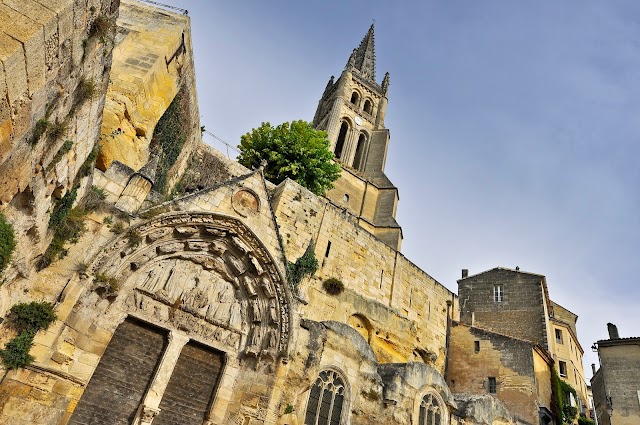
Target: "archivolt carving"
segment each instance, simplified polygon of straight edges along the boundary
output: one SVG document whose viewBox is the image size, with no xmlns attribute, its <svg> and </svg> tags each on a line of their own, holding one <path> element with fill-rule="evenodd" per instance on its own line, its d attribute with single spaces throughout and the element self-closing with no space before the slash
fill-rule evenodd
<svg viewBox="0 0 640 425">
<path fill-rule="evenodd" d="M 210 213 L 180 213 L 161 216 L 134 228 L 142 242 L 133 247 L 125 235 L 116 240 L 95 260 L 91 271 L 114 277 L 121 283 L 119 299 L 124 297 L 126 308 L 134 310 L 143 315 L 153 315 L 156 320 L 211 338 L 226 346 L 263 359 L 272 360 L 286 353 L 289 338 L 290 316 L 287 294 L 283 280 L 270 255 L 251 231 L 238 220 Z"/>
</svg>

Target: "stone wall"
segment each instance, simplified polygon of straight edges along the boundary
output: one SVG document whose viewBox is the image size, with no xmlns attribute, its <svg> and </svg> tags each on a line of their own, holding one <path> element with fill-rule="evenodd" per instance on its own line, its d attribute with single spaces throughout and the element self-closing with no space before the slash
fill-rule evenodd
<svg viewBox="0 0 640 425">
<path fill-rule="evenodd" d="M 622 339 L 598 341 L 598 351 L 601 367 L 592 380 L 592 387 L 599 423 L 607 425 L 607 419 L 611 425 L 630 425 L 640 423 L 640 338 L 624 338 Z M 607 397 L 609 397 L 613 408 L 613 414 L 609 419 L 606 411 Z M 602 416 L 606 418 L 601 421 Z"/>
<path fill-rule="evenodd" d="M 538 343 L 545 348 L 549 348 L 547 341 L 547 324 L 548 320 L 546 306 L 547 301 L 543 285 L 544 276 L 505 269 L 497 268 L 486 272 L 458 280 L 461 315 L 461 322 L 470 324 L 492 331 Z M 494 301 L 494 285 L 502 285 L 504 293 L 503 300 L 499 302 Z"/>
<path fill-rule="evenodd" d="M 377 320 L 367 310 L 359 311 L 350 306 L 351 312 L 336 307 L 341 304 L 340 297 L 329 296 L 322 288 L 322 282 L 328 278 L 337 278 L 344 283 L 346 290 L 368 300 L 371 305 L 380 304 L 410 323 L 415 330 L 411 337 L 414 342 L 401 348 L 406 342 L 406 336 L 376 329 L 387 348 L 395 347 L 396 353 L 389 357 L 397 359 L 432 358 L 439 370 L 443 371 L 446 348 L 447 313 L 456 317 L 458 313 L 458 298 L 443 286 L 400 254 L 359 226 L 357 218 L 323 198 L 317 197 L 293 182 L 285 181 L 275 191 L 273 206 L 284 244 L 287 260 L 294 261 L 301 256 L 312 241 L 320 266 L 313 278 L 303 283 L 301 290 L 312 302 L 315 307 L 304 312 L 305 316 L 318 321 L 325 314 L 344 322 L 352 315 L 359 314 L 371 322 Z M 326 309 L 318 309 L 318 305 L 327 305 Z"/>
<path fill-rule="evenodd" d="M 13 224 L 18 243 L 11 268 L 5 271 L 4 279 L 10 283 L 17 277 L 26 277 L 32 272 L 33 258 L 42 253 L 50 241 L 52 234 L 47 225 L 54 202 L 69 191 L 76 181 L 78 171 L 89 155 L 98 139 L 105 94 L 111 63 L 112 25 L 117 15 L 119 0 L 60 0 L 54 1 L 34 0 L 4 1 L 0 8 L 0 130 L 0 209 Z M 58 154 L 67 139 L 74 143 L 65 154 Z M 16 284 L 9 291 L 21 292 L 24 288 Z M 5 301 L 13 296 L 4 292 L 0 296 Z M 0 300 L 0 315 L 4 314 L 6 307 Z"/>
</svg>

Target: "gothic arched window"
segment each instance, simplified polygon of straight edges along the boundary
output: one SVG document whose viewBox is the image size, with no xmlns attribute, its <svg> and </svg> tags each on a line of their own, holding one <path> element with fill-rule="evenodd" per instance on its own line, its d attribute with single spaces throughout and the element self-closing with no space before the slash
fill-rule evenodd
<svg viewBox="0 0 640 425">
<path fill-rule="evenodd" d="M 442 410 L 440 404 L 434 394 L 431 393 L 424 395 L 420 403 L 419 412 L 418 425 L 444 425 L 443 418 L 442 420 L 443 415 Z"/>
<path fill-rule="evenodd" d="M 319 375 L 311 389 L 307 406 L 304 425 L 340 425 L 346 395 L 346 388 L 344 379 L 334 370 L 323 370 Z"/>
<path fill-rule="evenodd" d="M 368 99 L 364 102 L 364 106 L 363 108 L 364 112 L 365 112 L 371 115 L 373 111 L 373 107 L 372 102 Z"/>
<path fill-rule="evenodd" d="M 357 91 L 356 93 L 355 90 L 352 94 L 350 102 L 355 105 L 357 106 L 358 104 L 359 99 L 359 95 Z"/>
<path fill-rule="evenodd" d="M 349 124 L 345 121 L 341 125 L 340 129 L 334 152 L 336 158 L 340 159 L 342 154 L 343 148 L 345 143 L 349 128 Z"/>
</svg>

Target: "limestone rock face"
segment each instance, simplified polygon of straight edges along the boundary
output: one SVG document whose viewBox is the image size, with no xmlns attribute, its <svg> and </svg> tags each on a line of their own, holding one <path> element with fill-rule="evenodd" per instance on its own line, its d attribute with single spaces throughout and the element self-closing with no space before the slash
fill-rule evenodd
<svg viewBox="0 0 640 425">
<path fill-rule="evenodd" d="M 189 151 L 195 137 L 199 138 L 199 126 L 191 45 L 189 17 L 181 15 L 173 15 L 169 18 L 157 9 L 132 1 L 122 1 L 121 12 L 117 24 L 116 44 L 113 51 L 112 75 L 108 89 L 101 132 L 103 136 L 100 145 L 100 152 L 96 164 L 103 172 L 116 160 L 136 170 L 141 168 L 149 160 L 150 152 L 149 148 L 156 125 L 182 86 L 191 87 L 186 91 L 189 102 L 189 112 L 193 126 L 187 136 L 185 151 Z M 187 160 L 179 161 L 178 168 L 183 167 Z"/>
<path fill-rule="evenodd" d="M 48 2 L 9 0 L 0 5 L 0 23 L 3 33 L 0 37 L 0 92 L 0 210 L 13 224 L 18 245 L 14 255 L 13 266 L 6 270 L 4 279 L 11 280 L 18 276 L 26 276 L 31 272 L 34 258 L 43 252 L 52 238 L 47 225 L 55 201 L 70 191 L 73 186 L 82 187 L 78 172 L 91 153 L 98 140 L 104 100 L 111 62 L 111 40 L 118 11 L 119 0 L 96 0 L 89 3 L 67 0 Z"/>
<path fill-rule="evenodd" d="M 458 405 L 458 414 L 465 419 L 465 424 L 482 425 L 505 425 L 514 423 L 514 419 L 502 402 L 495 397 L 487 395 L 454 394 L 455 401 Z"/>
</svg>

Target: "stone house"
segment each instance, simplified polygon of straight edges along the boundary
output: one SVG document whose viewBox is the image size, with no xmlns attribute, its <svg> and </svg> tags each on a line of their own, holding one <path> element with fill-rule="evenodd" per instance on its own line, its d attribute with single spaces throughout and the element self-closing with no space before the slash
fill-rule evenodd
<svg viewBox="0 0 640 425">
<path fill-rule="evenodd" d="M 276 186 L 265 180 L 261 167 L 250 171 L 201 142 L 189 16 L 132 0 L 32 0 L 0 4 L 0 18 L 16 23 L 3 31 L 0 82 L 0 210 L 13 224 L 18 247 L 0 285 L 0 317 L 6 318 L 12 305 L 35 300 L 54 303 L 57 319 L 49 329 L 36 334 L 30 353 L 35 362 L 18 370 L 4 370 L 0 388 L 0 423 L 19 424 L 354 424 L 387 423 L 429 425 L 539 423 L 531 402 L 546 406 L 545 381 L 549 363 L 549 328 L 495 329 L 501 324 L 467 290 L 462 306 L 457 296 L 400 253 L 402 231 L 395 218 L 399 192 L 383 172 L 390 135 L 383 122 L 388 100 L 389 74 L 376 81 L 373 25 L 353 52 L 337 82 L 331 78 L 321 98 L 313 125 L 328 132 L 332 149 L 344 172 L 332 191 L 320 198 L 289 179 Z M 464 363 L 468 340 L 478 337 L 488 357 L 481 366 L 501 369 L 504 362 L 493 347 L 503 343 L 503 355 L 512 356 L 529 394 L 525 397 L 499 384 L 497 394 L 465 394 L 457 385 L 478 386 L 488 369 L 448 385 L 444 377 Z M 105 195 L 101 205 L 82 216 L 85 233 L 44 265 L 56 231 L 48 225 L 64 199 L 77 207 L 95 192 Z M 537 302 L 511 313 L 523 319 L 543 318 L 547 324 L 551 305 L 539 275 L 499 271 L 505 282 L 518 275 Z M 313 252 L 319 269 L 296 282 L 286 272 L 290 264 Z M 68 123 L 56 133 L 38 134 L 41 121 Z M 0 345 L 16 336 L 7 322 L 0 323 Z M 77 101 L 63 94 L 84 92 L 91 85 L 93 93 Z M 61 150 L 66 138 L 74 140 L 71 149 Z M 330 278 L 342 283 L 336 288 L 325 284 Z M 517 299 L 504 293 L 513 308 Z M 18 36 L 25 47 L 11 41 Z M 526 378 L 533 373 L 539 382 Z"/>
<path fill-rule="evenodd" d="M 530 342 L 549 354 L 560 378 L 573 387 L 578 395 L 575 405 L 579 412 L 586 415 L 588 398 L 582 363 L 583 349 L 578 341 L 576 327 L 577 315 L 550 300 L 545 276 L 516 269 L 498 267 L 469 277 L 467 270 L 463 270 L 462 278 L 458 282 L 459 286 L 460 312 L 461 323 L 476 329 L 494 332 L 503 336 Z M 479 389 L 465 388 L 464 391 L 475 392 Z M 470 350 L 470 346 L 465 346 L 465 350 Z M 455 345 L 454 336 L 451 345 Z M 530 377 L 536 375 L 531 371 Z M 546 409 L 548 405 L 540 404 Z M 459 335 L 460 331 L 451 334 Z"/>
<path fill-rule="evenodd" d="M 600 368 L 596 371 L 593 365 L 594 374 L 591 380 L 595 413 L 598 425 L 628 425 L 640 423 L 640 337 L 620 338 L 616 325 L 608 323 L 609 339 L 596 342 L 600 364 Z"/>
<path fill-rule="evenodd" d="M 454 322 L 451 332 L 446 379 L 452 392 L 478 395 L 491 394 L 499 399 L 517 419 L 532 424 L 536 423 L 547 424 L 552 423 L 551 404 L 551 368 L 554 362 L 547 350 L 530 341 L 504 335 L 462 323 L 458 324 Z"/>
</svg>

